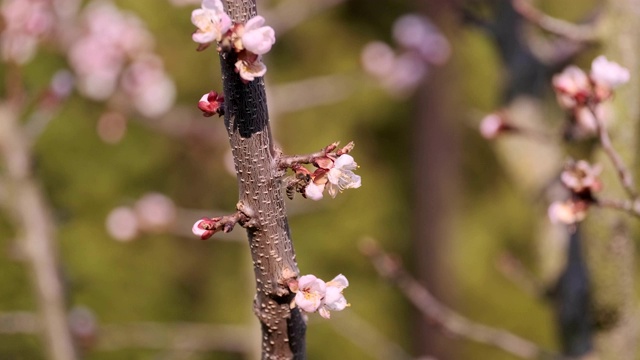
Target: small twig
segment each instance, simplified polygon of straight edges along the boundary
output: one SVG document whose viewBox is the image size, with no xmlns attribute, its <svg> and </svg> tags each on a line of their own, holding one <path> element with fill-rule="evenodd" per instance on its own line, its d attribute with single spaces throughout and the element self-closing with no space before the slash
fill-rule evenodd
<svg viewBox="0 0 640 360">
<path fill-rule="evenodd" d="M 590 42 L 595 42 L 599 40 L 595 27 L 592 25 L 579 25 L 566 21 L 552 17 L 535 8 L 526 0 L 512 0 L 512 4 L 515 10 L 526 19 L 546 31 L 573 41 L 585 43 Z"/>
<path fill-rule="evenodd" d="M 388 338 L 377 329 L 373 325 L 351 311 L 336 318 L 329 322 L 336 332 L 340 334 L 352 342 L 375 359 L 384 360 L 390 359 L 401 360 L 411 360 L 412 358 L 401 346 Z"/>
<path fill-rule="evenodd" d="M 531 342 L 503 329 L 496 328 L 474 322 L 464 317 L 440 303 L 432 294 L 405 271 L 400 262 L 385 252 L 372 240 L 367 240 L 361 245 L 361 250 L 371 261 L 380 275 L 394 283 L 412 304 L 428 319 L 438 325 L 446 332 L 456 336 L 496 347 L 518 357 L 529 359 L 561 359 L 561 356 L 552 353 Z"/>
<path fill-rule="evenodd" d="M 614 148 L 613 146 L 607 130 L 603 125 L 595 110 L 594 105 L 589 105 L 588 108 L 596 120 L 595 121 L 600 142 L 603 149 L 611 161 L 617 171 L 618 176 L 624 189 L 633 203 L 638 199 L 638 195 L 634 185 L 633 175 L 626 166 L 622 158 Z"/>
<path fill-rule="evenodd" d="M 603 208 L 606 208 L 623 211 L 631 215 L 636 217 L 640 217 L 640 204 L 638 201 L 626 200 L 602 199 L 598 198 L 594 204 Z"/>
<path fill-rule="evenodd" d="M 285 169 L 290 168 L 297 164 L 309 164 L 313 163 L 317 159 L 326 156 L 326 150 L 321 150 L 321 151 L 309 154 L 299 155 L 282 155 L 277 159 L 278 163 L 278 167 L 281 169 Z"/>
<path fill-rule="evenodd" d="M 113 351 L 128 348 L 162 349 L 201 352 L 216 351 L 222 351 L 238 353 L 250 353 L 253 345 L 246 340 L 252 330 L 247 327 L 239 325 L 219 325 L 192 323 L 171 323 L 167 324 L 150 322 L 118 324 L 109 324 L 99 325 L 96 329 L 96 349 L 104 351 Z M 29 312 L 0 313 L 0 334 L 38 334 L 41 330 L 41 321 L 37 315 Z"/>
</svg>

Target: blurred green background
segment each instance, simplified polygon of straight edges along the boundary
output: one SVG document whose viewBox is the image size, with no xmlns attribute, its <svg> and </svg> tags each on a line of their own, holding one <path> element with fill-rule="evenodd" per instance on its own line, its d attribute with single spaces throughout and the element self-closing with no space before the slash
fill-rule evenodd
<svg viewBox="0 0 640 360">
<path fill-rule="evenodd" d="M 155 37 L 155 48 L 177 86 L 176 109 L 161 119 L 144 119 L 132 112 L 126 113 L 126 134 L 113 144 L 103 141 L 96 130 L 100 116 L 114 107 L 114 102 L 94 102 L 74 93 L 62 106 L 35 145 L 36 172 L 54 211 L 70 308 L 89 308 L 100 327 L 144 323 L 164 324 L 191 323 L 238 325 L 251 330 L 247 343 L 256 344 L 257 323 L 251 311 L 253 281 L 248 248 L 241 228 L 222 240 L 200 241 L 189 234 L 190 225 L 201 216 L 233 211 L 236 201 L 236 178 L 224 169 L 228 146 L 221 118 L 203 118 L 195 105 L 202 94 L 222 88 L 216 51 L 195 52 L 189 16 L 194 6 L 177 7 L 163 0 L 122 1 L 116 4 L 140 17 Z M 325 320 L 311 313 L 308 331 L 309 359 L 348 359 L 413 358 L 421 355 L 416 324 L 420 316 L 394 287 L 381 278 L 357 247 L 364 237 L 374 237 L 384 248 L 403 257 L 409 269 L 419 268 L 422 260 L 414 256 L 415 193 L 421 184 L 415 182 L 416 119 L 435 86 L 423 86 L 404 97 L 392 96 L 361 69 L 361 51 L 369 41 L 380 40 L 393 44 L 391 29 L 397 17 L 413 11 L 428 16 L 436 1 L 353 0 L 336 2 L 278 36 L 273 51 L 266 56 L 268 94 L 274 103 L 272 116 L 275 138 L 286 153 L 313 153 L 335 140 L 356 142 L 354 154 L 364 186 L 315 203 L 298 198 L 287 202 L 298 264 L 303 274 L 312 273 L 327 280 L 342 272 L 352 283 L 344 293 L 352 307 Z M 449 126 L 454 141 L 455 193 L 448 206 L 445 238 L 421 240 L 446 242 L 439 252 L 443 267 L 431 270 L 448 305 L 473 320 L 508 329 L 550 349 L 558 349 L 550 304 L 523 291 L 495 267 L 506 249 L 535 273 L 539 254 L 534 241 L 537 224 L 545 219 L 545 210 L 511 181 L 493 146 L 476 132 L 480 117 L 500 106 L 509 77 L 493 40 L 479 27 L 463 23 L 461 13 L 453 11 L 450 19 L 432 18 L 444 31 L 454 51 L 446 66 L 430 66 L 431 75 L 457 97 Z M 116 241 L 106 230 L 105 219 L 117 206 L 130 206 L 150 191 L 166 194 L 180 210 L 170 231 L 140 234 L 129 242 Z M 0 290 L 0 313 L 37 310 L 26 269 L 15 243 L 15 230 L 7 218 L 0 217 Z M 246 355 L 222 351 L 182 351 L 141 346 L 101 347 L 101 341 L 86 351 L 86 359 L 242 359 Z M 53 73 L 67 64 L 55 46 L 46 43 L 22 70 L 28 94 L 33 97 L 47 85 Z M 21 334 L 0 335 L 0 359 L 45 359 L 38 336 Z M 451 359 L 514 359 L 501 351 L 461 339 L 447 341 Z M 298 109 L 301 94 L 285 86 L 315 77 L 327 77 L 332 85 L 316 94 L 325 103 Z M 570 20 L 581 20 L 595 2 L 545 1 L 536 4 L 549 13 Z M 269 24 L 283 4 L 319 9 L 314 0 L 257 1 Z M 161 124 L 193 125 L 195 130 L 173 132 Z M 552 97 L 546 87 L 541 96 L 553 110 Z M 474 7 L 480 2 L 460 2 L 457 8 Z M 11 69 L 2 67 L 3 83 Z"/>
</svg>

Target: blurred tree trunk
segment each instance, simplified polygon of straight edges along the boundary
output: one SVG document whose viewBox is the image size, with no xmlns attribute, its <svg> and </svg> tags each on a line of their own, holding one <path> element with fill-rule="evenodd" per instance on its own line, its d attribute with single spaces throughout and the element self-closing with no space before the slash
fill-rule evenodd
<svg viewBox="0 0 640 360">
<path fill-rule="evenodd" d="M 453 294 L 450 266 L 448 262 L 452 232 L 452 225 L 450 221 L 455 211 L 456 197 L 460 189 L 457 182 L 459 170 L 459 148 L 456 130 L 460 106 L 457 102 L 459 91 L 456 81 L 455 66 L 454 61 L 450 60 L 446 65 L 433 69 L 425 83 L 418 91 L 415 98 L 416 109 L 412 131 L 412 163 L 414 167 L 413 180 L 415 194 L 413 206 L 413 250 L 416 274 L 419 281 L 433 292 L 436 297 L 449 303 Z M 453 352 L 453 341 L 422 317 L 416 317 L 414 341 L 417 354 L 433 356 L 440 360 L 457 358 Z M 429 17 L 449 39 L 456 26 L 453 1 L 430 0 L 419 3 L 423 14 Z"/>
<path fill-rule="evenodd" d="M 594 210 L 587 220 L 585 236 L 588 267 L 592 273 L 593 287 L 594 315 L 598 332 L 596 338 L 596 347 L 602 359 L 629 360 L 638 359 L 638 301 L 635 289 L 636 274 L 635 245 L 631 237 L 638 234 L 637 219 L 630 221 L 627 216 L 608 210 Z M 607 0 L 603 13 L 602 34 L 603 54 L 612 60 L 618 62 L 629 69 L 631 73 L 631 82 L 617 90 L 614 103 L 615 117 L 609 128 L 614 147 L 623 158 L 628 168 L 635 172 L 637 181 L 638 155 L 640 146 L 638 139 L 640 108 L 638 101 L 640 97 L 640 29 L 638 25 L 640 4 L 640 0 Z M 615 169 L 606 168 L 603 181 L 607 186 L 607 193 L 623 199 L 625 192 L 620 188 Z M 595 160 L 603 164 L 611 163 L 600 152 Z"/>
</svg>

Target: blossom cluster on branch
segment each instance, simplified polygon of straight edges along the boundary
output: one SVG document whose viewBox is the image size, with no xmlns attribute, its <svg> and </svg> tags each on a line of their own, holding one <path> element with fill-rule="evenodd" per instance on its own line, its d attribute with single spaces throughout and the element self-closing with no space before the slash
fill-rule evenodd
<svg viewBox="0 0 640 360">
<path fill-rule="evenodd" d="M 265 25 L 265 18 L 256 15 L 243 23 L 233 23 L 220 0 L 203 0 L 200 9 L 192 10 L 191 21 L 197 27 L 191 38 L 199 44 L 198 50 L 204 50 L 215 42 L 218 52 L 222 54 L 223 61 L 235 61 L 235 70 L 244 84 L 265 75 L 266 67 L 261 60 L 262 55 L 270 51 L 275 41 L 274 29 Z M 327 146 L 317 153 L 288 156 L 276 152 L 273 171 L 266 176 L 283 177 L 290 168 L 295 174 L 284 180 L 287 196 L 292 199 L 296 191 L 308 199 L 321 200 L 325 190 L 333 197 L 344 190 L 361 187 L 361 177 L 353 172 L 358 166 L 353 157 L 348 154 L 354 147 L 353 141 L 342 147 L 337 142 Z M 292 274 L 286 277 L 284 282 L 295 296 L 291 304 L 292 308 L 297 307 L 306 312 L 317 312 L 324 318 L 330 318 L 330 311 L 340 311 L 349 306 L 342 292 L 349 284 L 347 279 L 342 273 L 329 282 L 325 282 L 313 275 L 299 276 Z M 200 219 L 193 224 L 192 233 L 203 240 L 210 238 L 218 231 L 229 232 L 238 224 L 246 228 L 259 229 L 261 225 L 254 216 L 254 211 L 239 201 L 238 211 L 231 215 Z M 198 107 L 206 117 L 225 114 L 225 95 L 213 90 L 202 96 L 198 102 Z M 312 172 L 303 165 L 312 164 L 315 168 Z"/>
<path fill-rule="evenodd" d="M 344 275 L 340 274 L 330 281 L 325 282 L 314 275 L 303 275 L 296 281 L 289 282 L 289 287 L 296 295 L 293 302 L 301 309 L 306 312 L 318 312 L 322 317 L 330 319 L 330 311 L 341 311 L 350 306 L 347 302 L 342 292 L 350 284 Z"/>
<path fill-rule="evenodd" d="M 192 37 L 193 41 L 200 44 L 198 50 L 204 50 L 214 42 L 218 44 L 217 48 L 218 52 L 226 52 L 235 51 L 237 58 L 235 65 L 236 70 L 244 83 L 252 81 L 257 77 L 263 77 L 267 70 L 266 66 L 262 61 L 262 56 L 271 50 L 272 46 L 275 42 L 275 33 L 273 28 L 264 25 L 266 20 L 261 16 L 256 16 L 248 20 L 245 24 L 232 22 L 229 15 L 225 13 L 222 2 L 218 0 L 203 0 L 202 4 L 200 9 L 192 10 L 191 21 L 197 28 Z"/>
<path fill-rule="evenodd" d="M 564 137 L 569 140 L 579 140 L 596 138 L 618 173 L 621 184 L 629 196 L 628 201 L 614 201 L 597 198 L 595 194 L 602 190 L 603 185 L 599 177 L 602 171 L 602 166 L 590 164 L 587 160 L 569 161 L 560 175 L 560 181 L 570 194 L 567 199 L 552 202 L 548 208 L 548 216 L 552 222 L 572 225 L 585 219 L 589 208 L 593 205 L 605 206 L 625 211 L 640 217 L 640 210 L 637 204 L 637 192 L 633 183 L 632 175 L 611 143 L 607 129 L 608 114 L 607 106 L 617 88 L 630 80 L 629 70 L 603 56 L 598 56 L 593 60 L 589 73 L 573 65 L 567 67 L 560 73 L 553 76 L 552 83 L 559 105 L 567 111 L 569 119 Z M 493 139 L 505 134 L 540 135 L 516 125 L 503 112 L 499 111 L 485 117 L 480 124 L 480 133 L 484 138 Z"/>
</svg>

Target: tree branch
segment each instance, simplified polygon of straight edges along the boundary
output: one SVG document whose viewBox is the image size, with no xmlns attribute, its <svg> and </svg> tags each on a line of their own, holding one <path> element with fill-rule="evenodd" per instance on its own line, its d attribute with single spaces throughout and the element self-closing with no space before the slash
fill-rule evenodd
<svg viewBox="0 0 640 360">
<path fill-rule="evenodd" d="M 6 179 L 7 193 L 11 194 L 7 204 L 24 248 L 26 258 L 29 263 L 39 310 L 42 317 L 42 334 L 52 360 L 71 360 L 78 359 L 67 321 L 65 306 L 66 302 L 55 240 L 55 226 L 45 196 L 33 176 L 32 169 L 32 156 L 29 141 L 21 126 L 17 113 L 4 104 L 0 104 L 0 152 L 6 168 Z"/>
<path fill-rule="evenodd" d="M 294 296 L 287 286 L 289 281 L 298 277 L 299 272 L 291 239 L 282 191 L 282 185 L 276 159 L 277 154 L 273 144 L 263 78 L 258 78 L 245 84 L 235 71 L 236 52 L 220 53 L 225 101 L 224 121 L 228 134 L 239 186 L 239 202 L 253 211 L 250 215 L 257 225 L 246 229 L 256 278 L 256 295 L 254 303 L 254 310 L 261 324 L 262 332 L 262 359 L 289 359 L 302 360 L 306 358 L 306 347 L 305 338 L 306 326 L 299 308 L 291 309 L 290 304 Z M 224 0 L 225 9 L 234 23 L 243 23 L 257 15 L 255 0 Z"/>
<path fill-rule="evenodd" d="M 608 133 L 592 104 L 588 108 L 594 117 L 601 146 L 611 161 L 617 172 L 617 174 L 623 187 L 630 199 L 634 202 L 638 199 L 638 195 L 634 184 L 633 175 L 626 166 L 622 158 L 614 148 Z"/>
<path fill-rule="evenodd" d="M 607 208 L 622 211 L 627 213 L 633 216 L 640 218 L 640 205 L 637 201 L 627 200 L 601 199 L 599 198 L 595 201 L 595 205 L 599 206 L 603 208 Z"/>
<path fill-rule="evenodd" d="M 599 40 L 595 27 L 592 25 L 577 25 L 570 22 L 552 17 L 533 7 L 528 0 L 512 0 L 512 5 L 517 12 L 530 22 L 551 33 L 576 42 L 595 42 Z"/>
<path fill-rule="evenodd" d="M 402 267 L 399 261 L 383 251 L 374 240 L 366 240 L 362 243 L 361 250 L 371 261 L 380 275 L 395 284 L 411 303 L 429 320 L 440 327 L 444 331 L 459 337 L 475 341 L 483 344 L 490 345 L 516 356 L 527 359 L 537 359 L 562 358 L 558 355 L 554 355 L 530 341 L 522 338 L 508 331 L 473 322 L 440 303 L 433 295 L 406 272 Z"/>
</svg>

